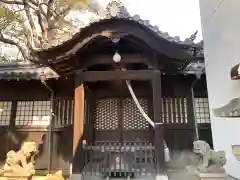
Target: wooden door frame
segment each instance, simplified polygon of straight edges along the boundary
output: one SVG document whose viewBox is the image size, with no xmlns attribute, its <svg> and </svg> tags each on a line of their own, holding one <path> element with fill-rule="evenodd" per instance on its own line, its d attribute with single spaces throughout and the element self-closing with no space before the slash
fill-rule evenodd
<svg viewBox="0 0 240 180">
<path fill-rule="evenodd" d="M 127 70 L 125 71 L 86 71 L 84 72 L 80 71 L 76 72 L 75 81 L 75 90 L 82 86 L 83 86 L 84 82 L 106 81 L 115 80 L 149 80 L 152 82 L 153 98 L 153 110 L 154 114 L 153 116 L 155 124 L 155 145 L 156 167 L 158 175 L 163 170 L 165 170 L 164 161 L 164 142 L 163 138 L 164 132 L 163 122 L 161 108 L 162 103 L 161 102 L 161 74 L 160 70 Z M 77 124 L 83 124 L 78 122 L 84 120 L 75 115 L 73 126 L 74 126 L 73 139 L 74 143 L 78 141 L 78 146 L 83 146 L 81 141 L 82 137 L 79 138 L 78 133 L 81 127 L 75 127 Z M 80 167 L 75 167 L 78 163 L 75 165 L 73 164 L 73 173 L 77 171 L 78 173 L 82 171 L 84 161 L 78 165 Z M 73 156 L 73 162 L 78 162 L 82 160 L 80 160 L 75 158 L 83 156 L 76 156 L 76 152 Z M 75 114 L 77 110 L 82 108 L 78 106 L 79 107 L 75 107 Z M 75 95 L 75 102 L 81 100 L 77 98 Z M 76 103 L 75 106 L 80 104 L 81 103 Z M 78 148 L 81 152 L 81 147 Z M 83 153 L 77 152 L 81 154 Z"/>
</svg>

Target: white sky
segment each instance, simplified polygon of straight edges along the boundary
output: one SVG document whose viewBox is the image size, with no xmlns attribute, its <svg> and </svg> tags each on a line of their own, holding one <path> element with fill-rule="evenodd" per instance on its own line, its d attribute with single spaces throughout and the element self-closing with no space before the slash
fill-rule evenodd
<svg viewBox="0 0 240 180">
<path fill-rule="evenodd" d="M 161 31 L 167 32 L 172 36 L 180 36 L 180 39 L 183 40 L 188 37 L 192 34 L 197 30 L 199 31 L 197 37 L 196 42 L 202 40 L 201 25 L 200 19 L 199 0 L 125 0 L 125 6 L 131 15 L 137 14 L 140 15 L 141 19 L 145 20 L 149 20 L 151 25 L 157 25 Z"/>
</svg>

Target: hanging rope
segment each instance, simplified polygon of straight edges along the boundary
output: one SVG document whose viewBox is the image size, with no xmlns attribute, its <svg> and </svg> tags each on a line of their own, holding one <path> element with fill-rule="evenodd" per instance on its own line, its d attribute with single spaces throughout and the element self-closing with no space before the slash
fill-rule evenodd
<svg viewBox="0 0 240 180">
<path fill-rule="evenodd" d="M 135 94 L 131 86 L 129 81 L 127 80 L 126 79 L 126 83 L 130 93 L 138 109 L 146 120 L 147 120 L 150 125 L 154 128 L 155 126 L 154 122 L 152 121 L 144 111 L 139 102 L 136 96 L 135 95 Z"/>
<path fill-rule="evenodd" d="M 126 80 L 126 83 L 130 93 L 138 109 L 149 124 L 154 128 L 155 126 L 154 122 L 152 121 L 144 111 L 139 102 L 132 88 L 129 80 Z M 171 158 L 170 159 L 170 155 L 169 148 L 168 148 L 166 143 L 164 139 L 164 154 L 165 162 L 169 162 Z"/>
</svg>

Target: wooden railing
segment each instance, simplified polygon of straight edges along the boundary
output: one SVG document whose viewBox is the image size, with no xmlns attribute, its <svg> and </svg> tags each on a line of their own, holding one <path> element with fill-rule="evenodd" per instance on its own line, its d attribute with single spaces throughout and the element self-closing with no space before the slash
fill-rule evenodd
<svg viewBox="0 0 240 180">
<path fill-rule="evenodd" d="M 101 176 L 102 178 L 113 177 L 129 177 L 146 176 L 150 176 L 155 174 L 154 164 L 155 160 L 154 153 L 155 148 L 152 144 L 148 143 L 115 143 L 99 143 L 95 144 L 87 144 L 83 145 L 85 156 L 85 166 L 83 170 L 83 175 L 97 176 Z"/>
</svg>

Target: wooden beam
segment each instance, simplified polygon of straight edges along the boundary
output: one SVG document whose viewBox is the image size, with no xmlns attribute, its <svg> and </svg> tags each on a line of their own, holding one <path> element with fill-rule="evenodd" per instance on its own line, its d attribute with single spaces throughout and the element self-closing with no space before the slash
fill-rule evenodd
<svg viewBox="0 0 240 180">
<path fill-rule="evenodd" d="M 77 147 L 81 138 L 83 134 L 84 116 L 84 89 L 83 84 L 79 86 L 75 89 L 75 94 L 74 101 L 75 105 L 74 110 L 74 121 L 73 126 L 74 124 L 73 132 L 74 130 L 73 139 L 73 154 L 75 154 Z"/>
<path fill-rule="evenodd" d="M 81 68 L 87 68 L 95 64 L 113 64 L 115 63 L 112 58 L 112 56 L 106 55 L 96 55 L 92 57 L 88 57 L 84 59 L 81 59 L 81 62 L 79 62 Z M 151 66 L 154 64 L 153 60 L 152 60 L 146 56 L 142 54 L 134 54 L 132 55 L 121 55 L 121 63 L 125 64 L 130 63 L 140 63 L 145 64 Z"/>
<path fill-rule="evenodd" d="M 84 152 L 82 148 L 82 139 L 84 128 L 84 87 L 82 83 L 81 85 L 77 86 L 76 85 L 75 92 L 74 102 L 75 104 L 74 109 L 74 113 L 73 132 L 73 156 L 72 173 L 80 173 L 84 165 Z"/>
<path fill-rule="evenodd" d="M 157 70 L 153 72 L 152 84 L 153 92 L 153 99 L 154 115 L 154 121 L 157 123 L 163 123 L 163 120 L 161 114 L 162 116 L 162 107 L 161 109 L 162 103 L 161 104 L 162 99 L 161 94 L 162 93 L 161 86 L 161 75 L 160 71 L 157 71 Z"/>
<path fill-rule="evenodd" d="M 160 71 L 155 71 L 152 79 L 153 97 L 154 118 L 155 126 L 155 133 L 154 142 L 156 150 L 155 152 L 156 154 L 156 170 L 158 174 L 165 170 L 164 148 L 164 126 L 162 116 L 162 110 L 161 105 L 162 107 L 161 88 L 161 75 Z"/>
<path fill-rule="evenodd" d="M 148 80 L 152 79 L 154 72 L 153 74 L 153 70 L 134 70 L 122 71 L 118 70 L 120 71 L 87 71 L 82 73 L 83 80 L 84 82 L 99 81 L 120 80 Z"/>
<path fill-rule="evenodd" d="M 156 162 L 155 167 L 156 165 L 156 170 L 157 174 L 161 174 L 161 173 L 165 172 L 166 168 L 165 164 L 164 147 L 164 128 L 163 124 L 159 123 L 155 123 L 154 139 L 155 149 Z"/>
</svg>

